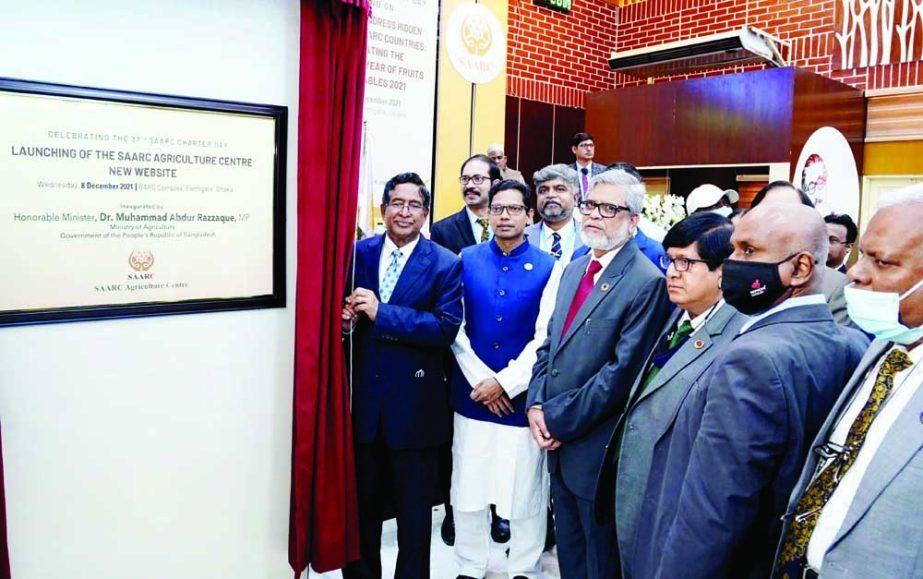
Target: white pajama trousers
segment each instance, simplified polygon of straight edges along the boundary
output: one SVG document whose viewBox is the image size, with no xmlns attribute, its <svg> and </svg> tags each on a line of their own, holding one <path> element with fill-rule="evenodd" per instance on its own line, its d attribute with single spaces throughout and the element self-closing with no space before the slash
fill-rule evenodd
<svg viewBox="0 0 923 579">
<path fill-rule="evenodd" d="M 458 567 L 458 574 L 465 575 L 479 579 L 485 577 L 490 555 L 490 524 L 491 518 L 489 508 L 474 512 L 463 512 L 456 509 L 454 513 L 456 528 L 455 556 Z M 546 537 L 547 513 L 543 512 L 535 516 L 522 519 L 510 519 L 511 537 L 508 544 L 510 550 L 506 568 L 507 573 L 510 578 L 521 575 L 531 579 L 539 578 L 540 560 L 544 547 Z"/>
</svg>

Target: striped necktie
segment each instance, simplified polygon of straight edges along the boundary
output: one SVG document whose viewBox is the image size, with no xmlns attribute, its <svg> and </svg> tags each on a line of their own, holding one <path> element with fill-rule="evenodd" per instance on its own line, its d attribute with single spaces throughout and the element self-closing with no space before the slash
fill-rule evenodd
<svg viewBox="0 0 923 579">
<path fill-rule="evenodd" d="M 886 357 L 880 368 L 870 395 L 849 429 L 844 446 L 847 451 L 838 455 L 829 461 L 807 486 L 795 509 L 791 525 L 785 535 L 777 564 L 778 576 L 783 576 L 783 572 L 800 569 L 805 565 L 808 545 L 822 510 L 856 459 L 865 441 L 869 428 L 881 409 L 883 402 L 892 391 L 895 375 L 913 365 L 912 361 L 906 352 L 894 348 Z"/>
<path fill-rule="evenodd" d="M 562 255 L 561 236 L 559 233 L 555 232 L 552 235 L 552 243 L 550 252 L 552 256 L 556 259 L 560 259 Z"/>
</svg>

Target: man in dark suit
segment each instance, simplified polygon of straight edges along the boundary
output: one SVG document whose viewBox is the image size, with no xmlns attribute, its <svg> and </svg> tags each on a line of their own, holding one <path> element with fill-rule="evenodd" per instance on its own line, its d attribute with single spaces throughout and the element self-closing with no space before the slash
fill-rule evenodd
<svg viewBox="0 0 923 579">
<path fill-rule="evenodd" d="M 632 578 L 766 578 L 769 574 L 783 513 L 813 438 L 865 350 L 867 339 L 860 332 L 837 325 L 819 292 L 827 250 L 827 232 L 817 211 L 803 205 L 767 203 L 749 211 L 741 220 L 732 237 L 735 252 L 723 264 L 722 285 L 725 301 L 750 317 L 738 336 L 717 356 L 709 371 L 696 381 L 682 401 L 673 422 L 655 444 L 651 471 L 639 519 L 640 523 L 632 563 Z"/>
<path fill-rule="evenodd" d="M 827 262 L 827 266 L 844 274 L 847 272 L 846 262 L 852 250 L 858 236 L 858 230 L 856 224 L 848 214 L 832 214 L 824 217 L 830 246 Z"/>
<path fill-rule="evenodd" d="M 681 402 L 693 384 L 709 367 L 723 347 L 736 336 L 747 317 L 723 301 L 720 283 L 723 262 L 733 251 L 729 240 L 734 229 L 729 220 L 717 214 L 705 212 L 693 215 L 673 226 L 666 234 L 663 244 L 667 251 L 668 267 L 665 282 L 670 300 L 677 308 L 665 326 L 632 388 L 628 410 L 620 419 L 609 443 L 597 490 L 596 514 L 602 521 L 613 516 L 613 497 L 616 529 L 623 576 L 632 577 L 631 566 L 642 501 L 649 478 L 654 443 L 668 426 Z"/>
<path fill-rule="evenodd" d="M 569 166 L 577 172 L 580 185 L 580 198 L 584 200 L 587 196 L 590 180 L 595 176 L 606 170 L 606 166 L 593 162 L 595 151 L 595 142 L 593 136 L 586 132 L 581 132 L 574 135 L 571 142 L 572 144 L 571 150 L 575 157 L 575 162 Z"/>
<path fill-rule="evenodd" d="M 469 158 L 462 164 L 459 179 L 465 207 L 459 211 L 433 224 L 431 230 L 431 240 L 457 254 L 466 247 L 489 240 L 491 236 L 488 215 L 488 192 L 493 185 L 501 180 L 501 169 L 486 155 L 478 154 Z"/>
<path fill-rule="evenodd" d="M 489 157 L 482 154 L 476 154 L 465 161 L 461 166 L 459 181 L 466 206 L 456 213 L 434 223 L 431 229 L 431 240 L 457 254 L 464 248 L 488 241 L 493 236 L 489 224 L 489 202 L 488 193 L 492 186 L 502 180 L 501 168 Z M 451 449 L 446 448 L 440 460 L 440 484 L 446 512 L 441 528 L 441 536 L 444 543 L 449 546 L 454 545 L 455 537 L 453 509 L 449 501 L 449 492 L 452 464 Z M 494 512 L 492 516 L 491 535 L 498 542 L 504 543 L 509 540 L 510 532 L 508 521 L 498 518 Z M 451 414 L 447 414 L 447 420 L 451 422 Z"/>
<path fill-rule="evenodd" d="M 572 262 L 564 272 L 545 343 L 539 349 L 526 404 L 532 434 L 541 447 L 547 449 L 561 573 L 569 579 L 614 577 L 618 568 L 613 524 L 598 524 L 592 517 L 596 483 L 607 440 L 626 401 L 630 388 L 670 311 L 662 275 L 638 250 L 633 238 L 645 194 L 644 185 L 626 172 L 615 170 L 595 176 L 588 198 L 579 205 L 583 218 L 581 234 L 584 243 L 592 248 L 592 254 Z"/>
<path fill-rule="evenodd" d="M 861 242 L 862 254 L 848 273 L 854 285 L 845 290 L 852 319 L 875 339 L 814 441 L 813 448 L 788 507 L 774 577 L 866 577 L 923 577 L 923 536 L 920 531 L 923 518 L 923 418 L 923 239 L 923 187 L 918 185 L 885 195 Z"/>
<path fill-rule="evenodd" d="M 431 512 L 436 486 L 437 449 L 450 438 L 447 420 L 433 420 L 433 416 L 444 417 L 448 406 L 443 357 L 455 338 L 462 320 L 461 260 L 419 234 L 428 214 L 430 195 L 419 176 L 411 172 L 395 176 L 385 186 L 381 207 L 387 234 L 361 240 L 356 244 L 354 288 L 342 312 L 344 331 L 353 332 L 352 416 L 355 445 L 361 560 L 349 564 L 343 573 L 346 579 L 381 579 L 380 545 L 383 507 L 389 497 L 395 508 L 398 528 L 398 553 L 395 577 L 409 579 L 429 578 Z"/>
</svg>

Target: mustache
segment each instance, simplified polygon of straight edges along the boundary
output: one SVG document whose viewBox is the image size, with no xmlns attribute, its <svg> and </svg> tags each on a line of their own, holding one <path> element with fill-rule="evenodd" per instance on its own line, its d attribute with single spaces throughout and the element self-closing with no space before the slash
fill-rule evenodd
<svg viewBox="0 0 923 579">
<path fill-rule="evenodd" d="M 480 191 L 478 189 L 472 188 L 465 188 L 464 193 L 466 195 L 470 193 L 472 194 L 476 194 L 480 195 Z"/>
</svg>

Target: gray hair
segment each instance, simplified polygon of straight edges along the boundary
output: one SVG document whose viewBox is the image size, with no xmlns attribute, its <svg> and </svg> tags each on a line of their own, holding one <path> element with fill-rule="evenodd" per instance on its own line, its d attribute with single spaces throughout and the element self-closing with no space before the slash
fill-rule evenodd
<svg viewBox="0 0 923 579">
<path fill-rule="evenodd" d="M 500 144 L 492 144 L 487 147 L 487 155 L 494 154 L 505 154 L 504 146 Z"/>
<path fill-rule="evenodd" d="M 625 188 L 627 189 L 626 202 L 631 215 L 638 215 L 642 212 L 644 201 L 646 197 L 646 186 L 634 176 L 630 173 L 620 169 L 610 169 L 596 175 L 590 181 L 589 192 L 598 184 L 606 184 Z"/>
<path fill-rule="evenodd" d="M 881 198 L 877 205 L 877 210 L 895 205 L 916 204 L 923 203 L 923 183 L 917 183 L 897 190 L 885 193 Z"/>
<path fill-rule="evenodd" d="M 580 190 L 580 183 L 577 171 L 565 164 L 554 164 L 545 167 L 534 173 L 533 180 L 536 190 L 541 183 L 560 178 L 576 192 Z"/>
</svg>

